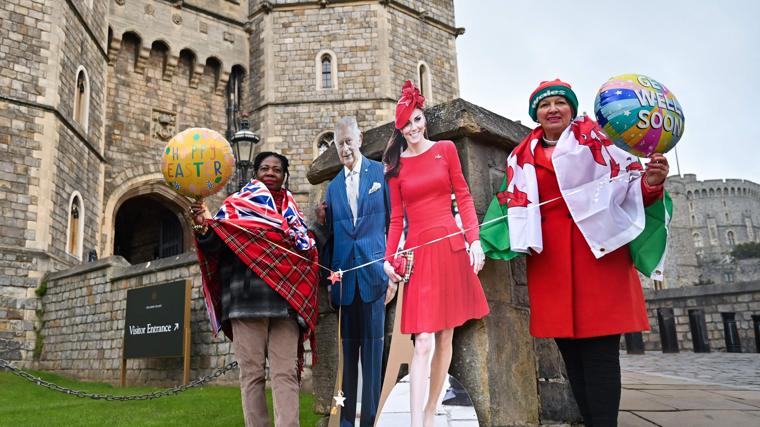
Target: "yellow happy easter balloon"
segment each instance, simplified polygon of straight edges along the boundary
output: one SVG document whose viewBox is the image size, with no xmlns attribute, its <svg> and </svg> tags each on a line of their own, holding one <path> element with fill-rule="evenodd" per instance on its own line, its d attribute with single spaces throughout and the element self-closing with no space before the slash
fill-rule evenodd
<svg viewBox="0 0 760 427">
<path fill-rule="evenodd" d="M 161 162 L 161 169 L 167 185 L 179 193 L 186 196 L 196 198 L 206 197 L 216 193 L 222 189 L 233 174 L 235 162 L 234 156 L 230 145 L 224 137 L 216 131 L 204 128 L 189 128 L 176 135 L 169 141 L 164 150 Z"/>
</svg>

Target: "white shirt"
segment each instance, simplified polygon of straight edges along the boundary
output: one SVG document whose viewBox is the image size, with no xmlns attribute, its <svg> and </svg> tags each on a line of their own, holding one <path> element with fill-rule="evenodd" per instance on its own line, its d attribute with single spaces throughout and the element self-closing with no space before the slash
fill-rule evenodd
<svg viewBox="0 0 760 427">
<path fill-rule="evenodd" d="M 344 166 L 344 170 L 347 196 L 353 219 L 354 226 L 356 223 L 358 207 L 358 201 L 359 185 L 362 157 L 358 156 L 355 161 L 351 170 Z"/>
</svg>

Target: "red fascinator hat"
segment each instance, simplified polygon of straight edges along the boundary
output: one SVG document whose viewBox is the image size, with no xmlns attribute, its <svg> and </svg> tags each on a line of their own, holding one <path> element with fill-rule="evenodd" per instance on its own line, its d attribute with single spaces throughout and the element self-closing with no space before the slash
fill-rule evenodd
<svg viewBox="0 0 760 427">
<path fill-rule="evenodd" d="M 395 127 L 399 129 L 403 128 L 409 120 L 412 113 L 416 108 L 424 109 L 424 102 L 425 98 L 421 94 L 418 88 L 414 86 L 410 80 L 407 80 L 402 88 L 402 93 L 400 98 L 397 103 L 395 114 Z"/>
</svg>

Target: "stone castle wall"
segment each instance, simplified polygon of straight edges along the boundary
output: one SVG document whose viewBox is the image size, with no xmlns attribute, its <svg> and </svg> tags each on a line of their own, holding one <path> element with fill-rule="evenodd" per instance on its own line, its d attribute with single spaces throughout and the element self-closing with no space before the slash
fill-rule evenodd
<svg viewBox="0 0 760 427">
<path fill-rule="evenodd" d="M 3 59 L 0 63 L 0 148 L 5 160 L 0 174 L 0 206 L 2 210 L 0 248 L 0 313 L 0 335 L 22 339 L 21 352 L 15 356 L 24 357 L 32 347 L 35 300 L 33 291 L 46 271 L 65 268 L 81 261 L 79 252 L 67 253 L 68 212 L 70 199 L 77 191 L 81 196 L 84 217 L 82 247 L 96 248 L 101 199 L 98 189 L 102 178 L 103 96 L 105 59 L 105 1 L 93 1 L 91 6 L 81 1 L 21 1 L 9 0 L 0 8 L 0 52 Z M 89 106 L 88 121 L 75 121 L 73 109 L 77 74 L 80 68 L 86 69 Z"/>
<path fill-rule="evenodd" d="M 742 270 L 726 265 L 734 244 L 760 241 L 760 185 L 749 181 L 735 179 L 698 181 L 693 173 L 682 176 L 668 177 L 667 188 L 673 198 L 674 210 L 671 226 L 666 273 L 666 287 L 690 286 L 700 283 L 723 283 L 727 281 L 722 272 L 733 272 L 733 283 L 754 280 L 752 276 L 745 275 Z M 729 238 L 729 231 L 733 236 L 733 245 Z"/>
<path fill-rule="evenodd" d="M 145 264 L 132 266 L 120 257 L 111 257 L 51 275 L 47 282 L 47 293 L 42 299 L 44 327 L 42 354 L 34 368 L 59 373 L 73 378 L 119 383 L 124 330 L 127 290 L 146 286 L 183 280 L 192 281 L 191 314 L 191 378 L 206 375 L 233 360 L 230 341 L 222 336 L 213 337 L 202 297 L 200 275 L 195 253 L 187 253 L 179 256 Z M 162 359 L 127 359 L 127 380 L 128 384 L 177 385 L 182 381 L 182 358 L 166 358 Z M 233 383 L 237 382 L 238 370 L 233 370 L 214 382 Z"/>
<path fill-rule="evenodd" d="M 730 286 L 724 285 L 713 285 L 661 290 L 645 290 L 645 295 L 651 331 L 643 334 L 646 350 L 662 350 L 657 315 L 657 308 L 668 307 L 673 309 L 678 344 L 681 351 L 692 351 L 694 347 L 689 322 L 689 309 L 701 309 L 704 313 L 711 351 L 725 352 L 726 348 L 723 319 L 721 313 L 734 313 L 743 352 L 756 352 L 752 315 L 760 315 L 760 280 Z"/>
</svg>

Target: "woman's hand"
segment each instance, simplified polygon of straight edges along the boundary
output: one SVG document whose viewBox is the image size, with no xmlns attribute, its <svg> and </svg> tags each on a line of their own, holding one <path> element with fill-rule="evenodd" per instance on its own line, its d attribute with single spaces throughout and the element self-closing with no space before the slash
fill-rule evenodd
<svg viewBox="0 0 760 427">
<path fill-rule="evenodd" d="M 391 301 L 392 301 L 396 294 L 398 288 L 398 284 L 389 279 L 388 286 L 385 298 L 384 305 L 386 305 Z"/>
<path fill-rule="evenodd" d="M 473 270 L 477 275 L 482 268 L 483 268 L 485 260 L 485 256 L 483 251 L 479 239 L 470 244 L 469 251 L 470 261 L 470 265 L 473 266 Z"/>
<path fill-rule="evenodd" d="M 200 226 L 204 224 L 206 219 L 210 219 L 210 215 L 208 212 L 204 199 L 199 199 L 191 203 L 189 211 L 192 220 L 194 224 Z"/>
<path fill-rule="evenodd" d="M 388 277 L 392 282 L 397 283 L 401 281 L 402 277 L 397 274 L 394 269 L 390 262 L 386 260 L 383 265 L 383 268 Z"/>
<path fill-rule="evenodd" d="M 664 155 L 659 153 L 655 153 L 650 156 L 650 160 L 647 164 L 644 176 L 646 180 L 646 184 L 650 186 L 657 186 L 663 184 L 669 172 L 669 167 L 668 162 Z"/>
</svg>

